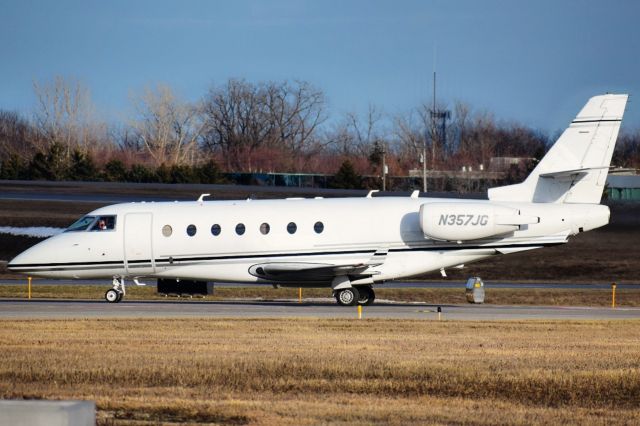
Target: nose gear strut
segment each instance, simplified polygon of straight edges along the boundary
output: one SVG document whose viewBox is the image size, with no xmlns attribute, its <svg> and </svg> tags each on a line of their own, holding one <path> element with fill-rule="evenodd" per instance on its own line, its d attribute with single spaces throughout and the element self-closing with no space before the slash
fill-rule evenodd
<svg viewBox="0 0 640 426">
<path fill-rule="evenodd" d="M 113 277 L 113 288 L 106 291 L 105 296 L 105 300 L 110 303 L 117 303 L 121 301 L 123 297 L 126 293 L 125 285 L 125 281 L 124 277 Z"/>
</svg>

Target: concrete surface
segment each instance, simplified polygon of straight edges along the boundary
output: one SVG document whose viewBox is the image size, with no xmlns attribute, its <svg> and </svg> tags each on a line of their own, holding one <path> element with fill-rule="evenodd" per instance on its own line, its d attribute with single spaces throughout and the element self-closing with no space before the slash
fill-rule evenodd
<svg viewBox="0 0 640 426">
<path fill-rule="evenodd" d="M 59 401 L 37 400 L 0 400 L 0 425 L 5 426 L 91 426 L 95 425 L 95 403 L 92 401 Z"/>
<path fill-rule="evenodd" d="M 209 301 L 185 299 L 161 301 L 124 301 L 117 304 L 110 304 L 104 301 L 62 300 L 52 300 L 40 299 L 30 301 L 22 299 L 0 299 L 0 319 L 27 319 L 102 318 L 191 318 L 199 317 L 222 318 L 284 318 L 299 317 L 332 318 L 357 318 L 357 307 L 343 307 L 336 305 L 335 301 L 328 299 L 306 299 L 300 304 L 295 300 L 265 301 L 242 300 L 236 301 Z M 567 307 L 545 306 L 522 306 L 476 305 L 441 305 L 443 320 L 547 320 L 551 319 L 596 320 L 640 319 L 640 308 Z M 363 318 L 422 319 L 430 320 L 437 319 L 437 305 L 422 303 L 395 303 L 382 300 L 371 306 L 363 307 Z"/>
</svg>

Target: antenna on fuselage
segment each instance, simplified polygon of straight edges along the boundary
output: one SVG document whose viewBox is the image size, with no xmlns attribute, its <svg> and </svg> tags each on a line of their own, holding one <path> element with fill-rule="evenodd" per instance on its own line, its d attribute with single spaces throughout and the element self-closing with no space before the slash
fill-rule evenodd
<svg viewBox="0 0 640 426">
<path fill-rule="evenodd" d="M 205 197 L 208 197 L 212 194 L 206 193 L 205 194 L 201 194 L 197 201 L 198 202 L 202 204 L 204 200 Z"/>
</svg>

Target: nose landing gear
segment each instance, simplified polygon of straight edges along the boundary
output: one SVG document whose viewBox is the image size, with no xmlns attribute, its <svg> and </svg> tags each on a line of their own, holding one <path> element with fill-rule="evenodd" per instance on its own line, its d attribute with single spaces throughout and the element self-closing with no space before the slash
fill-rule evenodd
<svg viewBox="0 0 640 426">
<path fill-rule="evenodd" d="M 106 291 L 105 296 L 105 300 L 110 303 L 116 303 L 120 302 L 125 294 L 126 294 L 124 278 L 120 278 L 114 277 L 113 280 L 113 288 Z"/>
</svg>

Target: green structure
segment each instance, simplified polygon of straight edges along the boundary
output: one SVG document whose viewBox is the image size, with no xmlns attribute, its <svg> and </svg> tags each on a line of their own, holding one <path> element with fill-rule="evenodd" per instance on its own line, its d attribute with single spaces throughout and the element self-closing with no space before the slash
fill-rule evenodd
<svg viewBox="0 0 640 426">
<path fill-rule="evenodd" d="M 614 175 L 612 176 L 608 176 L 607 183 L 607 191 L 608 199 L 614 201 L 625 201 L 640 202 L 640 175 Z"/>
</svg>

